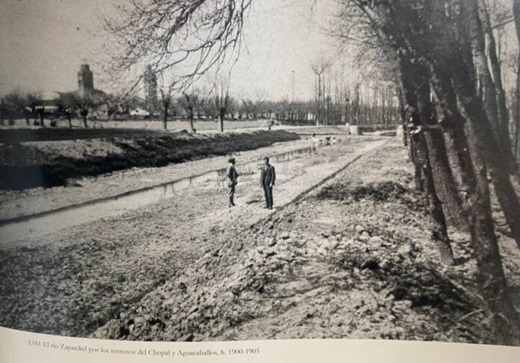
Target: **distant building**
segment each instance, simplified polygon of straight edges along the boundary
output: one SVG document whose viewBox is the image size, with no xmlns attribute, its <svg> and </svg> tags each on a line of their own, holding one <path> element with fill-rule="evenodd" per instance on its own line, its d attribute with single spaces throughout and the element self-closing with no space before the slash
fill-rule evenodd
<svg viewBox="0 0 520 363">
<path fill-rule="evenodd" d="M 150 113 L 154 113 L 157 109 L 158 102 L 157 93 L 157 78 L 156 74 L 152 69 L 151 65 L 148 65 L 144 76 L 144 80 L 145 88 L 144 86 L 145 96 L 145 107 Z"/>
<path fill-rule="evenodd" d="M 102 91 L 94 88 L 94 77 L 89 65 L 87 64 L 82 64 L 77 74 L 78 80 L 78 87 L 76 90 L 69 92 L 58 92 L 59 96 L 59 100 L 55 100 L 61 107 L 64 110 L 78 114 L 84 110 L 88 110 L 91 118 L 103 118 L 108 117 L 109 109 L 107 102 L 107 95 Z"/>
<path fill-rule="evenodd" d="M 94 90 L 94 85 L 93 74 L 88 64 L 82 64 L 78 73 L 78 95 L 81 97 L 92 94 Z"/>
</svg>

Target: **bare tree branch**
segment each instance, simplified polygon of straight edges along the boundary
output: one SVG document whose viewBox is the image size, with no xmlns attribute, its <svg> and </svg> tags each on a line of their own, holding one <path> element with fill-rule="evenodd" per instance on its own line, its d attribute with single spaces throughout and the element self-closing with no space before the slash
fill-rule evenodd
<svg viewBox="0 0 520 363">
<path fill-rule="evenodd" d="M 132 5 L 121 8 L 123 15 L 120 19 L 106 20 L 106 27 L 113 36 L 114 43 L 110 45 L 114 58 L 112 70 L 118 73 L 137 70 L 145 64 L 150 65 L 156 73 L 173 72 L 178 79 L 175 85 L 177 89 L 183 89 L 213 67 L 222 65 L 230 54 L 239 54 L 243 28 L 252 0 L 140 0 L 133 0 Z M 137 83 L 142 79 L 143 75 L 137 72 Z"/>
</svg>

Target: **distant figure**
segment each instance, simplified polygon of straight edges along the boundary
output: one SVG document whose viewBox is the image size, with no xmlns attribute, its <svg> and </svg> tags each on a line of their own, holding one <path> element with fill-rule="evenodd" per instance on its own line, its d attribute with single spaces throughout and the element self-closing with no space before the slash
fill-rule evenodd
<svg viewBox="0 0 520 363">
<path fill-rule="evenodd" d="M 332 145 L 335 145 L 337 141 L 335 137 L 332 137 Z"/>
<path fill-rule="evenodd" d="M 264 157 L 264 164 L 261 171 L 261 175 L 260 180 L 261 186 L 264 190 L 266 204 L 265 208 L 269 209 L 273 209 L 273 194 L 272 189 L 275 183 L 276 177 L 275 170 L 274 166 L 270 165 L 268 157 Z"/>
<path fill-rule="evenodd" d="M 237 184 L 238 174 L 234 166 L 236 161 L 235 158 L 229 158 L 228 160 L 229 164 L 226 171 L 226 175 L 228 180 L 229 194 L 229 207 L 231 207 L 235 206 L 234 202 L 234 198 L 235 188 Z"/>
<path fill-rule="evenodd" d="M 274 120 L 271 120 L 268 126 L 268 127 L 269 132 L 274 125 Z"/>
<path fill-rule="evenodd" d="M 317 153 L 318 151 L 318 147 L 320 142 L 316 136 L 315 132 L 314 134 L 313 132 L 311 142 L 312 140 L 312 147 L 311 145 L 312 151 L 313 151 Z"/>
</svg>

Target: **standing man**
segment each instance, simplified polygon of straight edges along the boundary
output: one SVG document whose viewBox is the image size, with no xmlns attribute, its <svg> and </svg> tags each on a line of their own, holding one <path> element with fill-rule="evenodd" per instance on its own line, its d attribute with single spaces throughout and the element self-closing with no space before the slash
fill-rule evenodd
<svg viewBox="0 0 520 363">
<path fill-rule="evenodd" d="M 235 206 L 234 201 L 235 186 L 237 185 L 238 174 L 236 171 L 235 166 L 234 166 L 236 161 L 235 158 L 229 158 L 228 160 L 229 164 L 227 168 L 226 173 L 228 181 L 229 193 L 229 207 L 231 207 Z"/>
<path fill-rule="evenodd" d="M 265 208 L 269 209 L 273 209 L 273 198 L 272 189 L 275 183 L 276 175 L 274 166 L 270 165 L 268 157 L 264 157 L 264 164 L 262 168 L 260 181 L 265 194 L 266 206 Z"/>
</svg>

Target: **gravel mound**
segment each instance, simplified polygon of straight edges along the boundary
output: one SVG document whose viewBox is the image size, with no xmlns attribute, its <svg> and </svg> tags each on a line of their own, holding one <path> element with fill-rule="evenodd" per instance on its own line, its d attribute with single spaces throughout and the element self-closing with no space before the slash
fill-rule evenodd
<svg viewBox="0 0 520 363">
<path fill-rule="evenodd" d="M 389 181 L 384 182 L 358 186 L 352 189 L 345 185 L 334 185 L 325 187 L 317 194 L 317 198 L 322 199 L 349 200 L 358 201 L 362 199 L 368 199 L 378 201 L 396 200 L 408 190 L 399 183 Z"/>
</svg>

